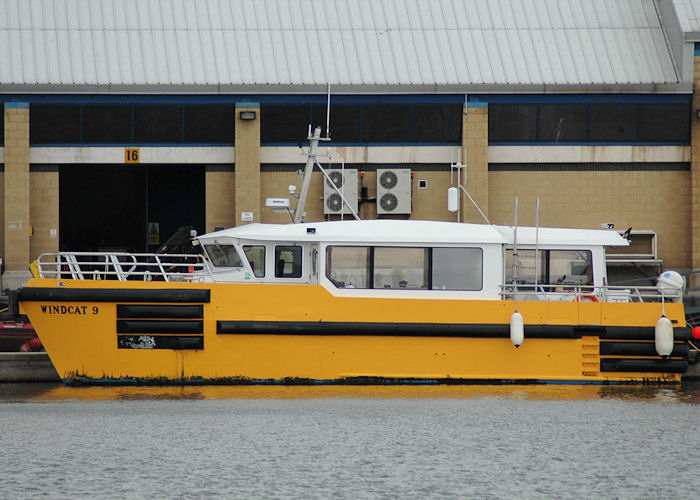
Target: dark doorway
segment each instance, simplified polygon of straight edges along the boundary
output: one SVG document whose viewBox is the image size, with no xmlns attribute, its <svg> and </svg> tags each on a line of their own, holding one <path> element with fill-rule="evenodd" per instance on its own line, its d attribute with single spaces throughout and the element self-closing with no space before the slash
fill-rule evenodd
<svg viewBox="0 0 700 500">
<path fill-rule="evenodd" d="M 182 226 L 191 226 L 197 230 L 198 234 L 203 234 L 205 227 L 205 210 L 204 206 L 205 180 L 204 166 L 161 165 L 163 166 L 148 166 L 148 222 L 151 227 L 154 223 L 158 225 L 159 236 L 156 240 L 153 234 L 149 234 L 149 240 L 148 251 L 155 251 L 161 245 Z"/>
<path fill-rule="evenodd" d="M 59 167 L 59 250 L 76 251 L 92 251 L 107 250 L 141 252 L 146 250 L 146 229 L 145 225 L 146 211 L 146 172 L 143 168 L 118 165 L 71 165 Z"/>
<path fill-rule="evenodd" d="M 100 251 L 105 250 L 139 252 L 153 251 L 183 225 L 191 225 L 199 232 L 204 231 L 204 166 L 180 166 L 68 165 L 59 168 L 59 248 L 63 251 Z M 158 244 L 149 245 L 148 223 L 158 223 Z M 152 234 L 149 241 L 157 241 Z"/>
</svg>

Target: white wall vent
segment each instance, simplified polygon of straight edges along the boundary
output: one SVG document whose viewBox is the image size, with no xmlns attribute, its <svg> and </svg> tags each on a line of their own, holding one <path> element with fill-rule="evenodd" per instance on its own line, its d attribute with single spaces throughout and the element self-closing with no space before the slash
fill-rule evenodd
<svg viewBox="0 0 700 500">
<path fill-rule="evenodd" d="M 354 211 L 357 212 L 358 206 L 358 169 L 332 170 L 326 168 L 326 172 L 341 192 Z M 344 204 L 340 195 L 333 188 L 328 180 L 324 175 L 324 195 L 323 199 L 325 215 L 338 214 L 352 214 L 348 207 Z"/>
<path fill-rule="evenodd" d="M 410 214 L 412 210 L 411 189 L 411 173 L 410 169 L 383 169 L 377 168 L 377 214 Z"/>
</svg>

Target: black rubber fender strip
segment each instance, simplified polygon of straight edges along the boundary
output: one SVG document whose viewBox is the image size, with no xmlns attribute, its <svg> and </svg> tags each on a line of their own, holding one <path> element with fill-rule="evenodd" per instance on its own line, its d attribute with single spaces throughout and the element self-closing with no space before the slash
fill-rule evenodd
<svg viewBox="0 0 700 500">
<path fill-rule="evenodd" d="M 24 287 L 20 291 L 19 302 L 39 301 L 54 302 L 147 302 L 210 303 L 210 289 L 116 289 L 66 288 Z"/>
<path fill-rule="evenodd" d="M 688 327 L 674 327 L 673 330 L 675 340 L 692 340 L 692 328 Z"/>
<path fill-rule="evenodd" d="M 620 340 L 654 340 L 655 336 L 655 326 L 646 327 L 634 326 L 629 327 L 625 326 L 607 326 L 604 331 L 599 335 L 601 339 Z M 691 338 L 691 329 L 687 327 L 674 327 L 674 340 L 687 340 Z"/>
<path fill-rule="evenodd" d="M 117 318 L 128 318 L 147 319 L 151 318 L 194 319 L 203 319 L 203 305 L 168 305 L 156 304 L 152 305 L 136 304 L 117 304 Z"/>
<path fill-rule="evenodd" d="M 435 323 L 390 323 L 368 322 L 300 322 L 278 321 L 217 321 L 217 334 L 260 334 L 283 335 L 341 335 L 453 337 L 496 338 L 510 338 L 510 326 L 506 324 L 457 324 Z M 526 325 L 524 332 L 525 338 L 539 338 L 566 339 L 581 338 L 574 331 L 573 326 L 563 325 Z"/>
<path fill-rule="evenodd" d="M 645 372 L 668 373 L 685 373 L 688 368 L 688 364 L 685 360 L 667 359 L 631 359 L 605 358 L 600 360 L 600 372 Z"/>
<path fill-rule="evenodd" d="M 167 321 L 169 320 L 117 320 L 117 333 L 130 333 L 146 334 L 155 333 L 190 334 L 203 333 L 203 321 L 199 320 Z"/>
<path fill-rule="evenodd" d="M 607 327 L 602 325 L 576 325 L 572 327 L 576 333 L 581 336 L 600 336 L 605 334 Z"/>
<path fill-rule="evenodd" d="M 189 349 L 200 350 L 204 348 L 204 343 L 203 336 L 168 336 L 146 335 L 119 335 L 117 338 L 117 347 L 120 349 L 165 349 L 180 350 Z"/>
<path fill-rule="evenodd" d="M 629 356 L 658 356 L 655 348 L 655 344 L 651 342 L 616 342 L 602 341 L 600 344 L 600 355 L 606 355 Z M 689 347 L 687 343 L 675 343 L 671 356 L 674 357 L 686 357 L 689 351 Z"/>
</svg>

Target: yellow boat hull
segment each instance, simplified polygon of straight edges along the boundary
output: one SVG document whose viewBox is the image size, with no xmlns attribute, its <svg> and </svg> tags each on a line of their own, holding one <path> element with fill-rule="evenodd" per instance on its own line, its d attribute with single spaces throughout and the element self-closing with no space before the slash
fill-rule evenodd
<svg viewBox="0 0 700 500">
<path fill-rule="evenodd" d="M 663 312 L 673 322 L 675 332 L 686 331 L 683 304 L 579 302 L 517 302 L 525 323 L 525 340 L 518 349 L 511 344 L 507 328 L 516 304 L 510 301 L 336 297 L 318 285 L 133 282 L 47 279 L 33 278 L 20 293 L 21 312 L 27 314 L 62 379 L 67 382 L 268 383 L 548 382 L 592 383 L 679 382 L 685 361 L 675 354 L 665 361 L 651 351 L 655 340 L 648 335 Z"/>
</svg>

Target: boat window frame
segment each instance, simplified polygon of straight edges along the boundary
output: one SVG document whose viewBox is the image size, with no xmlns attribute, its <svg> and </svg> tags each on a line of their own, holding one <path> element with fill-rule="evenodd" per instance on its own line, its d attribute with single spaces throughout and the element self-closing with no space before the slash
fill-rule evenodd
<svg viewBox="0 0 700 500">
<path fill-rule="evenodd" d="M 302 245 L 291 243 L 278 243 L 274 245 L 274 277 L 277 279 L 298 279 L 303 278 L 304 248 Z M 292 256 L 292 260 L 288 262 L 281 258 L 281 252 L 291 252 Z M 287 266 L 291 266 L 291 271 L 287 273 Z M 282 267 L 280 269 L 280 263 L 282 263 Z"/>
<path fill-rule="evenodd" d="M 430 290 L 451 291 L 461 291 L 478 292 L 484 290 L 484 277 L 485 273 L 484 264 L 484 248 L 479 246 L 437 246 L 431 247 L 430 258 Z M 480 272 L 478 280 L 479 284 L 479 288 L 437 288 L 435 281 L 435 250 L 457 250 L 478 251 L 478 258 L 480 265 Z"/>
<path fill-rule="evenodd" d="M 330 244 L 325 246 L 325 271 L 324 276 L 338 289 L 354 288 L 363 289 L 372 289 L 371 261 L 373 256 L 373 247 L 365 245 L 332 245 Z M 345 248 L 364 249 L 367 254 L 362 257 L 365 262 L 363 281 L 366 283 L 366 286 L 358 286 L 350 281 L 346 282 L 338 279 L 337 275 L 332 275 L 335 271 L 331 269 L 332 263 L 332 248 Z"/>
<path fill-rule="evenodd" d="M 386 289 L 393 290 L 397 289 L 408 290 L 432 290 L 432 247 L 418 246 L 407 246 L 384 245 L 372 247 L 370 262 L 371 289 L 382 290 Z M 398 286 L 393 286 L 392 279 L 393 278 L 389 277 L 390 283 L 384 285 L 383 281 L 385 274 L 377 272 L 377 254 L 394 251 L 394 252 L 404 250 L 422 250 L 422 286 L 409 286 L 409 279 L 402 279 L 397 282 Z M 392 268 L 392 274 L 397 270 L 421 269 L 407 266 L 396 266 Z M 379 277 L 382 277 L 382 287 L 377 286 Z M 399 258 L 398 262 L 402 262 Z"/>
<path fill-rule="evenodd" d="M 532 276 L 527 276 L 528 281 L 524 281 L 523 275 L 517 274 L 517 280 L 518 285 L 527 286 L 534 286 L 536 280 L 538 285 L 549 286 L 568 289 L 578 287 L 583 287 L 587 289 L 594 287 L 596 275 L 595 255 L 593 249 L 589 247 L 563 248 L 547 247 L 537 249 L 540 261 L 539 272 L 540 276 L 536 276 L 534 280 L 531 280 Z M 567 252 L 586 253 L 588 258 L 583 261 L 588 263 L 586 267 L 586 274 L 579 274 L 561 275 L 560 279 L 553 281 L 552 270 L 552 264 L 551 253 Z M 503 273 L 504 284 L 510 284 L 513 282 L 512 275 L 512 257 L 509 258 L 509 254 L 512 255 L 514 248 L 511 246 L 504 246 L 503 255 L 504 275 Z M 534 247 L 522 247 L 518 246 L 518 253 L 524 252 L 531 253 L 534 260 Z M 564 278 L 571 278 L 571 276 L 587 276 L 586 283 L 579 283 L 574 280 Z M 571 260 L 569 262 L 573 263 L 575 261 Z"/>
<path fill-rule="evenodd" d="M 327 244 L 324 249 L 325 267 L 324 276 L 338 289 L 387 290 L 435 291 L 446 292 L 482 292 L 485 288 L 484 282 L 485 270 L 484 265 L 485 248 L 479 245 L 457 246 L 435 245 L 436 246 L 413 245 L 407 246 L 383 245 Z M 376 287 L 376 264 L 375 253 L 376 249 L 415 249 L 424 251 L 423 280 L 427 287 L 406 286 L 403 280 L 399 282 L 399 286 L 381 287 Z M 480 259 L 481 270 L 479 282 L 479 288 L 456 288 L 450 289 L 436 288 L 434 281 L 434 249 L 449 249 L 478 251 Z M 351 248 L 364 249 L 366 253 L 364 269 L 359 269 L 360 274 L 364 274 L 365 286 L 358 286 L 350 280 L 347 284 L 335 274 L 336 269 L 345 269 L 332 267 L 333 253 L 334 248 Z"/>
<path fill-rule="evenodd" d="M 267 249 L 266 245 L 262 244 L 245 244 L 247 245 L 242 245 L 242 249 L 253 274 L 255 278 L 261 279 L 265 278 L 267 265 L 266 264 L 267 253 Z M 262 266 L 262 271 L 259 275 L 255 263 L 250 258 L 248 253 L 248 249 L 253 249 L 256 248 L 262 248 L 262 259 L 260 259 Z"/>
<path fill-rule="evenodd" d="M 227 243 L 223 244 L 218 241 L 203 243 L 202 246 L 212 265 L 216 268 L 240 268 L 244 267 L 244 262 L 237 250 L 236 245 Z M 226 263 L 222 264 L 220 258 L 215 258 L 209 248 L 214 248 L 221 252 L 221 257 L 225 257 Z M 230 250 L 238 261 L 238 264 L 231 264 L 231 255 Z M 229 249 L 229 252 L 223 249 L 225 248 Z"/>
</svg>

